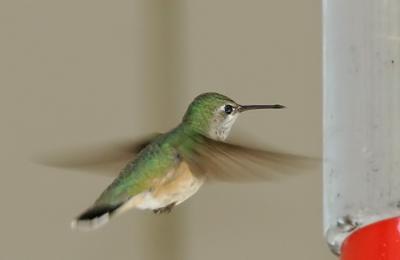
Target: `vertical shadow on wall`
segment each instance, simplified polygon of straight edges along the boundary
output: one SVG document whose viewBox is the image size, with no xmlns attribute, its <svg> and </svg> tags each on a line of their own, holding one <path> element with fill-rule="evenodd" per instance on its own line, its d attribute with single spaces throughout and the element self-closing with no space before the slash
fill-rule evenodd
<svg viewBox="0 0 400 260">
<path fill-rule="evenodd" d="M 150 120 L 157 130 L 167 130 L 177 124 L 181 116 L 177 110 L 179 84 L 180 44 L 179 37 L 180 33 L 179 12 L 180 2 L 175 0 L 170 1 L 160 0 L 141 0 L 135 2 L 135 13 L 139 16 L 134 18 L 135 22 L 143 22 L 135 25 L 135 37 L 141 36 L 143 39 L 134 39 L 138 44 L 140 51 L 140 61 L 144 62 L 138 67 L 145 85 L 141 88 L 146 88 L 145 93 L 151 97 L 152 103 L 147 105 L 157 107 L 152 113 L 155 117 Z M 145 248 L 144 253 L 147 260 L 159 259 L 166 260 L 176 260 L 183 259 L 182 251 L 183 233 L 181 224 L 183 217 L 181 209 L 176 209 L 171 214 L 154 215 L 148 214 L 144 221 L 146 227 L 141 228 L 142 244 Z"/>
</svg>

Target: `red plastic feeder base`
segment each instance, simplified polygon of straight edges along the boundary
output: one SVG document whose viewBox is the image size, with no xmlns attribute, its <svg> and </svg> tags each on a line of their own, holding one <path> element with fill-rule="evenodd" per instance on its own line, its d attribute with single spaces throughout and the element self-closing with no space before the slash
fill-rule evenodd
<svg viewBox="0 0 400 260">
<path fill-rule="evenodd" d="M 371 224 L 364 227 L 356 231 L 347 238 L 342 245 L 341 256 L 341 260 L 400 260 L 400 217 L 396 217 Z"/>
</svg>

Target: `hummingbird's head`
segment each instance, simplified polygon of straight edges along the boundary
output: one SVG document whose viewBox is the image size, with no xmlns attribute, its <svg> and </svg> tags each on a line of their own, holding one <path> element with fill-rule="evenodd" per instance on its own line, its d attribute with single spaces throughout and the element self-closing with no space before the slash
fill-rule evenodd
<svg viewBox="0 0 400 260">
<path fill-rule="evenodd" d="M 284 108 L 284 106 L 278 105 L 240 105 L 231 99 L 223 95 L 216 93 L 205 93 L 196 97 L 192 102 L 187 110 L 183 119 L 183 122 L 194 130 L 216 140 L 226 140 L 235 121 L 241 112 L 256 109 L 275 109 Z"/>
</svg>

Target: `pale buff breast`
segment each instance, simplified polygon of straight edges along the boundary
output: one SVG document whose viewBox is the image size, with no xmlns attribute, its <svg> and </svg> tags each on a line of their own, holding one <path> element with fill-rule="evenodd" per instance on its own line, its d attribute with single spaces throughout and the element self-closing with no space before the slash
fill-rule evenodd
<svg viewBox="0 0 400 260">
<path fill-rule="evenodd" d="M 165 177 L 154 180 L 151 189 L 141 193 L 133 197 L 118 211 L 121 212 L 131 208 L 148 209 L 153 210 L 162 208 L 174 203 L 177 205 L 181 203 L 196 193 L 204 182 L 204 178 L 196 176 L 191 172 L 187 163 L 182 161 L 178 166 L 178 167 L 166 174 Z"/>
</svg>

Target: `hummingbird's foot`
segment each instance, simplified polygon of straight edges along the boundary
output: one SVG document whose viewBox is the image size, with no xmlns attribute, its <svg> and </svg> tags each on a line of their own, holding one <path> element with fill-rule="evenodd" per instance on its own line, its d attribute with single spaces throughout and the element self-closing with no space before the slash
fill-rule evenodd
<svg viewBox="0 0 400 260">
<path fill-rule="evenodd" d="M 159 208 L 152 211 L 156 214 L 169 213 L 170 213 L 172 209 L 175 205 L 175 203 L 172 203 L 167 206 L 162 208 Z"/>
</svg>

